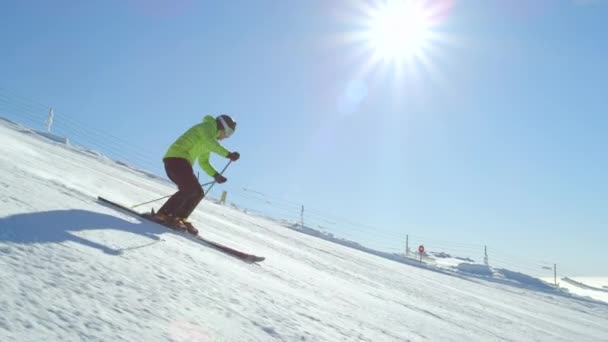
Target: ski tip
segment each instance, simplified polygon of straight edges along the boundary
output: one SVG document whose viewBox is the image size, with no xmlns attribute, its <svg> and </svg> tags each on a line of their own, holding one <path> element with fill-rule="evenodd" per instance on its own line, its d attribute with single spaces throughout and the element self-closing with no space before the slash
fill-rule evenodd
<svg viewBox="0 0 608 342">
<path fill-rule="evenodd" d="M 247 258 L 247 261 L 250 263 L 257 263 L 261 262 L 265 260 L 265 257 L 261 257 L 252 255 Z"/>
</svg>

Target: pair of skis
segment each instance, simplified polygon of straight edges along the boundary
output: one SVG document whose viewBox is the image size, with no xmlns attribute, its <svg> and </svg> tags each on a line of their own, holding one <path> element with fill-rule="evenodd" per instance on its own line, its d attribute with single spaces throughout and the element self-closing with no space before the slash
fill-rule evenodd
<svg viewBox="0 0 608 342">
<path fill-rule="evenodd" d="M 265 257 L 258 256 L 240 251 L 232 248 L 206 239 L 198 235 L 194 235 L 187 233 L 183 233 L 179 232 L 179 234 L 201 244 L 241 260 L 247 263 L 257 263 L 265 260 Z M 158 224 L 175 232 L 176 230 L 152 219 L 152 218 L 142 213 L 140 213 L 130 208 L 102 197 L 98 197 L 98 201 L 103 204 L 107 205 L 126 213 Z"/>
</svg>

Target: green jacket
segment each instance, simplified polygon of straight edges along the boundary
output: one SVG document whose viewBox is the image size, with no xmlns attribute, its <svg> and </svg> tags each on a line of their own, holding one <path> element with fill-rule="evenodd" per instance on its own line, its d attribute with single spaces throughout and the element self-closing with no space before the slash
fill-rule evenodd
<svg viewBox="0 0 608 342">
<path fill-rule="evenodd" d="M 217 126 L 216 119 L 211 114 L 204 117 L 203 122 L 194 126 L 189 129 L 174 142 L 169 148 L 163 158 L 174 157 L 186 159 L 192 166 L 197 158 L 200 168 L 206 172 L 209 176 L 213 177 L 217 172 L 211 165 L 209 161 L 210 151 L 226 158 L 230 152 L 218 143 L 219 132 Z"/>
</svg>

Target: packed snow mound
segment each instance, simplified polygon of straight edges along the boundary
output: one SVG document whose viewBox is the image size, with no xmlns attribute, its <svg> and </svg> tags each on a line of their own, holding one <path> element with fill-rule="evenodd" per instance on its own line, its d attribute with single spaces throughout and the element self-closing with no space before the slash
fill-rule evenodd
<svg viewBox="0 0 608 342">
<path fill-rule="evenodd" d="M 38 131 L 34 131 L 35 133 L 52 141 L 63 144 L 69 145 L 69 141 L 68 138 L 53 134 L 48 132 Z"/>
<path fill-rule="evenodd" d="M 95 201 L 98 194 L 128 206 L 171 194 L 175 189 L 172 185 L 67 145 L 21 131 L 14 125 L 0 121 L 0 341 L 74 341 L 357 341 L 605 341 L 608 334 L 608 305 L 565 293 L 556 289 L 543 291 L 498 280 L 495 276 L 481 276 L 429 265 L 413 266 L 293 230 L 278 222 L 204 200 L 190 218 L 206 238 L 248 252 L 265 256 L 266 260 L 260 265 L 247 264 L 196 243 L 163 227 L 99 204 Z M 159 204 L 155 203 L 140 209 L 146 211 Z"/>
<path fill-rule="evenodd" d="M 579 277 L 573 278 L 569 277 L 565 277 L 560 279 L 559 285 L 561 289 L 570 293 L 587 298 L 598 300 L 608 303 L 608 286 L 604 285 L 608 283 L 608 277 Z"/>
<path fill-rule="evenodd" d="M 484 276 L 492 276 L 493 274 L 491 268 L 487 265 L 482 264 L 460 263 L 456 268 L 462 272 L 479 275 Z"/>
<path fill-rule="evenodd" d="M 608 293 L 608 286 L 604 286 L 601 288 L 588 285 L 570 278 L 566 277 L 565 276 L 562 280 L 572 285 L 574 285 L 584 289 L 596 291 L 604 292 Z"/>
<path fill-rule="evenodd" d="M 506 269 L 495 269 L 495 272 L 501 275 L 506 279 L 514 281 L 524 286 L 535 289 L 542 290 L 553 291 L 556 287 L 540 279 L 518 272 L 511 271 Z"/>
</svg>

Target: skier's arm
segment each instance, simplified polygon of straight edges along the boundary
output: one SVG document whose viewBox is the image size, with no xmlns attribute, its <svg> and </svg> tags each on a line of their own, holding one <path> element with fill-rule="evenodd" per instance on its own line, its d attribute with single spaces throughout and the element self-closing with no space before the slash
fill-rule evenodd
<svg viewBox="0 0 608 342">
<path fill-rule="evenodd" d="M 206 146 L 208 150 L 213 152 L 223 157 L 227 157 L 231 153 L 221 145 L 216 139 L 214 135 L 216 131 L 211 127 L 202 124 L 202 129 L 204 130 L 201 135 L 202 143 Z M 210 176 L 213 177 L 218 173 L 212 166 L 209 161 L 209 153 L 204 153 L 198 157 L 199 166 L 202 170 Z"/>
<path fill-rule="evenodd" d="M 217 141 L 215 136 L 213 136 L 215 131 L 210 127 L 204 127 L 205 131 L 202 136 L 203 142 L 207 147 L 211 151 L 223 157 L 227 157 L 230 152 L 226 149 Z"/>
<path fill-rule="evenodd" d="M 218 173 L 209 162 L 209 154 L 207 153 L 208 154 L 203 154 L 199 156 L 198 161 L 200 168 L 207 174 L 212 177 L 213 177 Z"/>
</svg>

